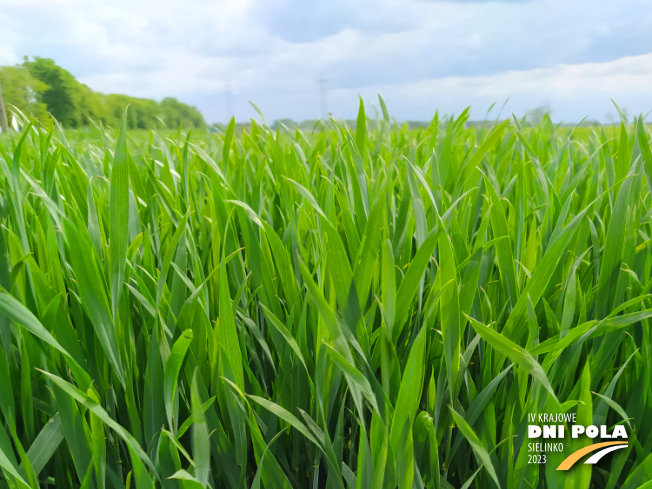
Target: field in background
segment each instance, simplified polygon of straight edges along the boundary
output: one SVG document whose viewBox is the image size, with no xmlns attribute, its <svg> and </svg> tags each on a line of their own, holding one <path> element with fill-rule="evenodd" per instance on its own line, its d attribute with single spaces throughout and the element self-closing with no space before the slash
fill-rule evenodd
<svg viewBox="0 0 652 489">
<path fill-rule="evenodd" d="M 612 130 L 555 128 L 547 116 L 536 127 L 515 119 L 489 127 L 466 126 L 467 113 L 417 129 L 392 124 L 381 99 L 383 118 L 367 120 L 362 103 L 355 130 L 330 122 L 314 131 L 259 125 L 216 133 L 131 133 L 113 130 L 50 132 L 35 124 L 0 139 L 0 340 L 4 354 L 0 354 L 0 487 L 330 488 L 606 488 L 637 488 L 652 475 L 651 341 L 652 286 L 652 156 L 648 131 L 640 119 Z M 629 445 L 594 466 L 580 464 L 568 473 L 554 470 L 566 455 L 549 453 L 547 465 L 529 464 L 525 438 L 528 412 L 575 412 L 580 424 L 626 425 Z M 572 445 L 577 448 L 594 442 L 583 438 Z"/>
</svg>

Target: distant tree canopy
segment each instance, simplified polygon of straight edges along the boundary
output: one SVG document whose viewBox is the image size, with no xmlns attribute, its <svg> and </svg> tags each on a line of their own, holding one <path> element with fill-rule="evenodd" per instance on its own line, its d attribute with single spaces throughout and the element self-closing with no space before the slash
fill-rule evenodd
<svg viewBox="0 0 652 489">
<path fill-rule="evenodd" d="M 77 128 L 92 124 L 90 120 L 114 127 L 118 125 L 125 107 L 129 104 L 128 125 L 131 129 L 146 129 L 163 126 L 176 129 L 181 123 L 185 127 L 202 127 L 206 124 L 201 113 L 195 108 L 170 97 L 164 98 L 161 102 L 118 94 L 104 94 L 94 91 L 86 85 L 81 83 L 69 72 L 55 63 L 52 59 L 35 57 L 30 60 L 26 57 L 23 63 L 15 66 L 0 66 L 0 78 L 5 104 L 10 111 L 12 105 L 23 113 L 29 114 L 46 123 L 51 115 L 65 127 Z"/>
<path fill-rule="evenodd" d="M 0 68 L 0 84 L 2 88 L 4 101 L 6 106 L 12 105 L 24 112 L 30 113 L 40 119 L 48 118 L 48 110 L 46 105 L 42 102 L 41 97 L 43 93 L 48 88 L 45 84 L 31 76 L 27 70 L 20 66 L 5 66 Z"/>
</svg>

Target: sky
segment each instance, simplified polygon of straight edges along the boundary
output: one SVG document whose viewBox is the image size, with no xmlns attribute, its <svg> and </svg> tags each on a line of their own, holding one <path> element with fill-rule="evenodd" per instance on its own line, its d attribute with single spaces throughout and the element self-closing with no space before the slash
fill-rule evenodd
<svg viewBox="0 0 652 489">
<path fill-rule="evenodd" d="M 248 101 L 254 101 L 269 122 L 286 117 L 297 121 L 321 117 L 323 104 L 334 117 L 354 118 L 361 95 L 372 117 L 380 92 L 392 116 L 399 120 L 430 120 L 436 111 L 456 115 L 470 105 L 473 119 L 483 119 L 492 104 L 497 103 L 488 117 L 494 119 L 503 105 L 502 117 L 544 107 L 555 121 L 577 122 L 584 118 L 611 123 L 617 116 L 611 98 L 632 116 L 652 110 L 652 3 L 648 0 L 399 0 L 155 0 L 0 0 L 0 66 L 20 63 L 24 56 L 50 57 L 96 91 L 159 99 L 171 95 L 200 109 L 208 122 L 225 122 L 233 113 L 238 121 L 259 117 Z"/>
</svg>

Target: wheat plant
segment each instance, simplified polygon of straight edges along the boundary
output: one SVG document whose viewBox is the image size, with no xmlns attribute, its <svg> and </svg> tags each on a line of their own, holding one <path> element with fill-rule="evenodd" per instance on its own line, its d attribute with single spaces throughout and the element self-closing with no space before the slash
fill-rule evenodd
<svg viewBox="0 0 652 489">
<path fill-rule="evenodd" d="M 252 123 L 237 129 L 233 119 L 224 133 L 126 133 L 125 120 L 117 131 L 98 126 L 92 136 L 22 121 L 23 131 L 0 138 L 0 487 L 25 488 L 374 488 L 636 488 L 652 477 L 652 323 L 652 156 L 649 133 L 641 118 L 614 128 L 572 129 L 554 126 L 547 116 L 537 125 L 518 119 L 469 125 L 469 110 L 456 117 L 437 117 L 419 130 L 391 121 L 381 98 L 381 118 L 367 118 L 361 101 L 355 128 L 334 120 L 321 122 L 311 131 Z M 527 414 L 538 412 L 573 412 L 582 424 L 626 425 L 629 445 L 595 466 L 582 465 L 563 473 L 556 470 L 564 455 L 549 453 L 546 465 L 528 464 Z"/>
</svg>

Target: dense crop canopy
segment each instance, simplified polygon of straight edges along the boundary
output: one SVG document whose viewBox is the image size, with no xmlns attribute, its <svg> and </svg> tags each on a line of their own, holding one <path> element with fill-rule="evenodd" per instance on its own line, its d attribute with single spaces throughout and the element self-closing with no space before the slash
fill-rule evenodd
<svg viewBox="0 0 652 489">
<path fill-rule="evenodd" d="M 362 105 L 355 130 L 331 120 L 310 131 L 231 123 L 223 134 L 129 134 L 100 128 L 96 138 L 27 124 L 22 133 L 0 138 L 0 380 L 0 487 L 275 488 L 420 488 L 637 487 L 652 475 L 651 345 L 652 286 L 652 158 L 648 130 L 639 119 L 620 130 L 555 128 L 546 116 L 538 126 L 519 120 L 469 125 L 468 112 L 415 129 L 391 123 L 381 99 L 382 120 L 367 119 Z M 627 427 L 629 445 L 597 464 L 556 472 L 565 455 L 549 452 L 547 465 L 528 464 L 527 433 L 528 413 L 576 413 L 578 423 Z"/>
</svg>

